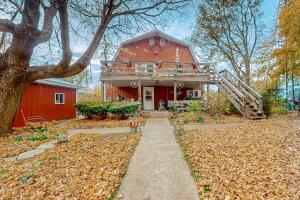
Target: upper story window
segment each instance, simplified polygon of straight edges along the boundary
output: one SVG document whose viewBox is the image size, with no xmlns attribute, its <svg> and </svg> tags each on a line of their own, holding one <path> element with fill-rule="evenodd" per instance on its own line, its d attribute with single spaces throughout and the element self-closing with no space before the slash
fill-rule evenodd
<svg viewBox="0 0 300 200">
<path fill-rule="evenodd" d="M 150 38 L 149 39 L 149 44 L 150 46 L 154 46 L 155 42 L 154 38 L 152 37 Z"/>
<path fill-rule="evenodd" d="M 135 70 L 136 74 L 140 74 L 155 73 L 156 71 L 156 65 L 151 63 L 147 64 L 145 63 L 138 63 L 136 64 L 135 65 Z"/>
<path fill-rule="evenodd" d="M 65 97 L 64 93 L 55 93 L 55 104 L 64 104 L 65 102 L 65 98 L 63 97 Z"/>
<path fill-rule="evenodd" d="M 144 68 L 142 64 L 135 64 L 135 71 L 137 74 L 141 74 L 144 70 Z"/>
<path fill-rule="evenodd" d="M 156 72 L 156 68 L 154 64 L 147 64 L 146 66 L 145 73 L 151 73 Z"/>
<path fill-rule="evenodd" d="M 160 46 L 165 46 L 166 40 L 162 38 L 160 38 Z"/>
</svg>

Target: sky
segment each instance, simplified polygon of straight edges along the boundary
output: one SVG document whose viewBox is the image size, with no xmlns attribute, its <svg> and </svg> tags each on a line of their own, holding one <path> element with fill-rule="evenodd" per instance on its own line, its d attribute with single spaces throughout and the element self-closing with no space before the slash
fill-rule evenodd
<svg viewBox="0 0 300 200">
<path fill-rule="evenodd" d="M 195 6 L 193 6 L 195 9 L 187 13 L 184 17 L 168 22 L 168 26 L 164 28 L 159 28 L 160 30 L 181 40 L 183 40 L 191 36 L 196 19 L 197 12 L 196 8 L 199 3 L 199 1 L 195 1 Z M 262 4 L 262 9 L 263 13 L 262 20 L 264 24 L 266 31 L 270 31 L 272 27 L 276 24 L 276 20 L 278 9 L 278 0 L 264 0 Z M 95 87 L 99 84 L 100 72 L 99 68 L 100 66 L 100 58 L 94 57 L 91 62 L 90 68 L 88 68 L 92 73 L 92 80 L 89 80 L 89 87 Z M 80 43 L 73 47 L 73 51 L 80 52 L 84 51 L 86 47 L 84 42 Z M 143 34 L 141 33 L 137 33 L 136 35 Z M 123 39 L 129 39 L 129 37 Z"/>
</svg>

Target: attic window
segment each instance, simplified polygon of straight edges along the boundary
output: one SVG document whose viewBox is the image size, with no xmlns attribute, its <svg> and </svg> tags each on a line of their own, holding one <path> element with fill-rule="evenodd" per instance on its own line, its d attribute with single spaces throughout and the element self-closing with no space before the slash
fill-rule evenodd
<svg viewBox="0 0 300 200">
<path fill-rule="evenodd" d="M 160 46 L 165 46 L 165 41 L 166 43 L 165 39 L 161 38 L 160 39 Z"/>
<path fill-rule="evenodd" d="M 153 38 L 149 38 L 149 44 L 150 46 L 154 46 L 154 38 L 152 37 Z"/>
</svg>

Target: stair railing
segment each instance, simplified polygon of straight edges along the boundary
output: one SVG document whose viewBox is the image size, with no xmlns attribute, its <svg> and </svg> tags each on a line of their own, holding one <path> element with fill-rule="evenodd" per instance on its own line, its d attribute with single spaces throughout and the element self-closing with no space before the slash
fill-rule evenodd
<svg viewBox="0 0 300 200">
<path fill-rule="evenodd" d="M 216 74 L 218 79 L 222 81 L 235 93 L 241 98 L 245 98 L 245 95 L 238 90 L 235 86 L 217 71 L 218 70 L 213 69 L 214 73 Z"/>
<path fill-rule="evenodd" d="M 244 90 L 246 96 L 248 96 L 258 105 L 259 109 L 262 109 L 262 96 L 259 94 L 244 82 L 238 78 L 230 72 L 229 71 L 225 69 L 220 73 L 224 74 L 224 77 L 232 82 L 236 82 L 236 86 L 239 88 L 243 89 L 243 92 Z"/>
</svg>

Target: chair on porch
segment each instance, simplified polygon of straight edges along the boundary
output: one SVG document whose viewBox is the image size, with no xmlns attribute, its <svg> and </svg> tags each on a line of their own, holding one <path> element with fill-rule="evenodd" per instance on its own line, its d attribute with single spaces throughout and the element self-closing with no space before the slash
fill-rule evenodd
<svg viewBox="0 0 300 200">
<path fill-rule="evenodd" d="M 166 110 L 165 106 L 165 102 L 161 99 L 159 100 L 158 109 L 159 111 L 163 111 Z"/>
</svg>

